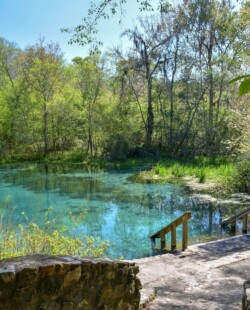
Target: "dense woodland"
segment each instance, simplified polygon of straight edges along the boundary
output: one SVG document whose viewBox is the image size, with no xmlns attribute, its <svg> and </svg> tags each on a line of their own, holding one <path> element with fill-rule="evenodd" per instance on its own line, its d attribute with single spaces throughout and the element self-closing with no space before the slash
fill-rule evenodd
<svg viewBox="0 0 250 310">
<path fill-rule="evenodd" d="M 87 58 L 75 57 L 70 64 L 65 60 L 58 44 L 40 39 L 34 44 L 22 49 L 6 38 L 0 38 L 0 158 L 29 158 L 46 157 L 52 154 L 59 156 L 94 156 L 115 159 L 122 159 L 135 156 L 188 157 L 199 155 L 216 155 L 229 156 L 241 153 L 249 154 L 250 134 L 249 94 L 241 97 L 238 94 L 238 85 L 228 83 L 233 78 L 242 74 L 246 74 L 249 67 L 249 56 L 246 51 L 249 34 L 249 25 L 247 20 L 249 5 L 244 3 L 235 7 L 230 0 L 221 1 L 184 0 L 178 5 L 165 5 L 160 12 L 139 19 L 136 27 L 126 30 L 121 36 L 129 38 L 130 46 L 125 52 L 116 47 L 104 54 L 90 54 Z"/>
</svg>

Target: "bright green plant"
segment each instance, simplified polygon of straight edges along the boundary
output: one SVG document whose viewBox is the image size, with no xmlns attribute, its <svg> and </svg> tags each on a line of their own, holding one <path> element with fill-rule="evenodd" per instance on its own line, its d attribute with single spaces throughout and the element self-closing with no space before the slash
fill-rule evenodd
<svg viewBox="0 0 250 310">
<path fill-rule="evenodd" d="M 239 191 L 243 191 L 249 193 L 250 193 L 250 159 L 247 159 L 242 161 L 237 164 L 236 169 L 234 176 L 234 180 L 235 188 L 239 190 Z"/>
<path fill-rule="evenodd" d="M 198 177 L 199 181 L 199 183 L 203 183 L 205 182 L 206 174 L 205 170 L 206 169 L 203 168 L 199 169 L 196 173 L 196 177 Z"/>
<path fill-rule="evenodd" d="M 231 83 L 235 83 L 236 81 L 243 80 L 240 82 L 239 89 L 239 95 L 241 96 L 246 94 L 250 92 L 250 75 L 248 74 L 249 75 L 245 75 L 239 76 L 229 82 Z"/>
<path fill-rule="evenodd" d="M 103 256 L 109 245 L 107 241 L 102 241 L 97 238 L 82 235 L 82 237 L 76 237 L 69 234 L 66 227 L 55 229 L 54 226 L 55 220 L 47 221 L 44 228 L 42 228 L 37 224 L 29 220 L 25 214 L 23 214 L 26 220 L 27 225 L 18 225 L 18 229 L 14 229 L 8 220 L 6 225 L 1 221 L 0 231 L 1 235 L 0 240 L 0 260 L 4 259 L 26 255 L 30 254 L 34 254 L 65 255 L 84 257 L 98 257 Z M 50 209 L 47 214 L 49 213 Z"/>
<path fill-rule="evenodd" d="M 153 168 L 156 175 L 163 176 L 167 174 L 168 168 L 161 164 L 158 164 Z"/>
<path fill-rule="evenodd" d="M 192 160 L 188 161 L 172 160 L 174 159 L 166 160 L 162 161 L 155 165 L 151 170 L 143 171 L 137 174 L 133 180 L 139 182 L 163 182 L 172 183 L 185 184 L 185 178 L 197 178 L 199 183 L 211 182 L 216 184 L 216 189 L 226 195 L 234 189 L 234 181 L 236 168 L 234 163 L 228 159 L 221 157 L 197 157 Z"/>
</svg>

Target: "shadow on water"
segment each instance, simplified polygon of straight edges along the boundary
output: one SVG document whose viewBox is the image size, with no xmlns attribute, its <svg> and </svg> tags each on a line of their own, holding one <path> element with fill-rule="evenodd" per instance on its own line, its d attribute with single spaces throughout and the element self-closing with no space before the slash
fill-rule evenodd
<svg viewBox="0 0 250 310">
<path fill-rule="evenodd" d="M 128 180 L 138 168 L 131 170 L 106 170 L 88 166 L 74 165 L 23 164 L 17 165 L 0 166 L 0 209 L 5 208 L 5 220 L 8 216 L 8 209 L 15 207 L 15 213 L 12 220 L 16 224 L 24 221 L 22 212 L 42 226 L 48 209 L 52 210 L 49 216 L 55 219 L 57 227 L 65 225 L 79 236 L 83 233 L 97 237 L 104 240 L 110 240 L 111 246 L 106 254 L 110 257 L 130 259 L 152 255 L 151 245 L 149 236 L 172 221 L 186 211 L 192 211 L 192 218 L 189 223 L 189 237 L 190 243 L 196 243 L 204 241 L 204 239 L 219 238 L 225 233 L 220 230 L 220 222 L 227 212 L 227 209 L 210 205 L 201 205 L 198 200 L 194 200 L 185 196 L 185 189 L 178 185 L 164 184 L 139 184 Z M 177 229 L 177 239 L 181 241 L 181 229 Z M 5 197 L 8 197 L 8 206 L 6 211 Z M 167 242 L 171 241 L 167 236 Z"/>
</svg>

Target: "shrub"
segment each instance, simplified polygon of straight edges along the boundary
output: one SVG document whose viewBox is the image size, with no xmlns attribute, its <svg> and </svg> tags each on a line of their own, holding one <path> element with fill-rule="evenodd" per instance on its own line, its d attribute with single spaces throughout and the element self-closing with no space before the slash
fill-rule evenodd
<svg viewBox="0 0 250 310">
<path fill-rule="evenodd" d="M 240 162 L 236 165 L 236 170 L 234 178 L 234 183 L 237 190 L 244 192 L 250 193 L 250 159 L 247 159 Z"/>
<path fill-rule="evenodd" d="M 199 183 L 203 183 L 205 182 L 206 174 L 205 169 L 200 168 L 202 169 L 198 169 L 196 173 L 196 177 L 199 179 Z"/>
<path fill-rule="evenodd" d="M 105 149 L 106 153 L 106 157 L 110 157 L 110 159 L 115 160 L 125 160 L 127 157 L 129 153 L 129 147 L 126 138 L 119 134 L 112 134 L 107 142 Z"/>
<path fill-rule="evenodd" d="M 2 224 L 2 220 L 0 227 L 0 260 L 4 259 L 31 254 L 67 255 L 85 257 L 98 257 L 103 256 L 109 244 L 105 241 L 101 241 L 97 238 L 82 235 L 82 238 L 72 236 L 66 232 L 68 228 L 64 227 L 57 229 L 53 229 L 54 221 L 47 221 L 44 229 L 37 224 L 28 220 L 24 213 L 27 224 L 25 225 L 18 225 L 17 229 L 15 229 L 10 225 L 10 221 L 7 221 L 7 224 Z"/>
</svg>

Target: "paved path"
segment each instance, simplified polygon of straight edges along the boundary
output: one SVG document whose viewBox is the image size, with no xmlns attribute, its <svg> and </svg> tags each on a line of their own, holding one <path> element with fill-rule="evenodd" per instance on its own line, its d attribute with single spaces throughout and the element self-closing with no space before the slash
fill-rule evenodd
<svg viewBox="0 0 250 310">
<path fill-rule="evenodd" d="M 189 310 L 203 309 L 207 309 L 211 310 L 216 309 L 228 310 L 241 309 L 241 301 L 243 290 L 243 283 L 246 279 L 250 279 L 250 235 L 244 235 L 213 242 L 191 246 L 187 250 L 181 254 L 176 256 L 168 254 L 136 260 L 135 261 L 140 267 L 139 277 L 143 285 L 141 293 L 141 302 L 145 305 L 150 298 L 155 295 L 155 299 L 146 306 L 151 310 L 191 309 Z"/>
</svg>

